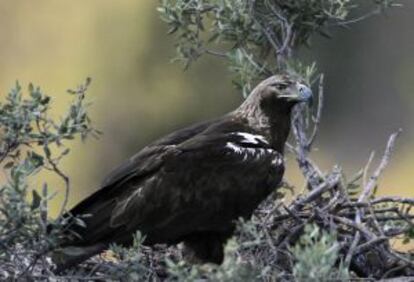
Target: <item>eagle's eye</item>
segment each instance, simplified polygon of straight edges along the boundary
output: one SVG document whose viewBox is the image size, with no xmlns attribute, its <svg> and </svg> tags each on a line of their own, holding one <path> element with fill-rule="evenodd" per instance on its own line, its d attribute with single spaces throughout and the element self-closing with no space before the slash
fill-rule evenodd
<svg viewBox="0 0 414 282">
<path fill-rule="evenodd" d="M 276 83 L 272 85 L 272 86 L 276 88 L 276 89 L 281 91 L 286 89 L 289 85 L 290 84 L 284 83 Z"/>
</svg>

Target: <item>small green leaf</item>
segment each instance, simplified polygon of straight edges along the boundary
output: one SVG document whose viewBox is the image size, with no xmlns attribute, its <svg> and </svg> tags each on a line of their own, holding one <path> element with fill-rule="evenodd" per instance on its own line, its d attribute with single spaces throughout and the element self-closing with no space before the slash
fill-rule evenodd
<svg viewBox="0 0 414 282">
<path fill-rule="evenodd" d="M 46 155 L 47 158 L 50 158 L 51 157 L 51 153 L 50 149 L 47 145 L 45 146 L 44 147 L 44 151 Z"/>
<path fill-rule="evenodd" d="M 91 77 L 87 77 L 85 83 L 85 87 L 87 87 L 91 84 L 92 80 L 92 78 Z"/>
<path fill-rule="evenodd" d="M 42 198 L 41 197 L 36 190 L 32 190 L 32 198 L 31 209 L 32 211 L 39 208 L 41 203 Z"/>
<path fill-rule="evenodd" d="M 48 96 L 46 96 L 39 102 L 43 105 L 47 105 L 50 101 L 51 98 Z"/>
<path fill-rule="evenodd" d="M 9 169 L 13 167 L 14 166 L 14 162 L 12 161 L 10 162 L 9 162 L 4 165 L 4 169 Z"/>
<path fill-rule="evenodd" d="M 29 155 L 31 161 L 35 168 L 37 168 L 43 165 L 44 163 L 44 157 L 34 152 L 31 152 Z"/>
<path fill-rule="evenodd" d="M 413 227 L 409 229 L 407 233 L 407 235 L 410 239 L 414 239 L 414 227 Z"/>
</svg>

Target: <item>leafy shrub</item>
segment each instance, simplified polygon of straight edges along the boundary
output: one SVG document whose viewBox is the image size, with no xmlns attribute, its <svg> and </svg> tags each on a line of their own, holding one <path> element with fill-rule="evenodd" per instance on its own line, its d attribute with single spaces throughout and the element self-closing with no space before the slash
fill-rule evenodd
<svg viewBox="0 0 414 282">
<path fill-rule="evenodd" d="M 397 134 L 392 135 L 379 166 L 370 178 L 368 172 L 371 162 L 349 182 L 338 166 L 324 174 L 309 157 L 319 122 L 322 107 L 323 79 L 320 75 L 318 108 L 314 118 L 314 129 L 307 135 L 306 117 L 295 115 L 293 119 L 294 145 L 288 145 L 308 182 L 307 190 L 297 196 L 286 206 L 282 200 L 283 194 L 280 190 L 262 204 L 249 222 L 239 221 L 237 234 L 227 243 L 225 262 L 221 265 L 188 265 L 181 256 L 180 247 L 162 245 L 151 248 L 142 245 L 143 237 L 137 232 L 131 249 L 112 245 L 111 250 L 63 273 L 54 273 L 54 266 L 48 255 L 66 232 L 67 217 L 63 217 L 70 189 L 70 179 L 60 168 L 59 163 L 70 152 L 67 143 L 76 138 L 96 137 L 100 134 L 93 126 L 89 117 L 85 97 L 90 79 L 76 89 L 67 92 L 74 98 L 65 115 L 55 120 L 51 116 L 52 99 L 36 87 L 29 85 L 27 95 L 23 94 L 18 82 L 0 105 L 0 163 L 6 175 L 5 182 L 0 184 L 0 280 L 91 280 L 126 281 L 134 280 L 149 281 L 319 281 L 344 280 L 355 276 L 381 278 L 414 275 L 412 256 L 394 251 L 390 245 L 390 239 L 401 238 L 406 242 L 413 238 L 413 217 L 409 210 L 414 204 L 414 199 L 391 197 L 376 197 L 377 180 L 388 162 Z M 307 44 L 314 33 L 328 35 L 330 26 L 346 26 L 398 4 L 391 0 L 374 0 L 372 11 L 355 18 L 349 16 L 362 2 L 353 0 L 261 0 L 253 1 L 231 0 L 162 0 L 159 7 L 162 18 L 177 37 L 178 59 L 187 66 L 204 54 L 217 56 L 228 61 L 230 69 L 236 74 L 235 82 L 247 96 L 255 81 L 280 70 L 297 72 L 310 82 L 316 66 L 305 66 L 294 60 L 294 50 Z M 30 180 L 43 170 L 51 171 L 63 179 L 65 199 L 58 217 L 52 220 L 48 212 L 48 203 L 53 197 L 46 182 L 40 187 L 34 187 Z M 83 225 L 82 218 L 75 218 L 74 223 Z M 372 257 L 381 258 L 373 263 Z"/>
</svg>

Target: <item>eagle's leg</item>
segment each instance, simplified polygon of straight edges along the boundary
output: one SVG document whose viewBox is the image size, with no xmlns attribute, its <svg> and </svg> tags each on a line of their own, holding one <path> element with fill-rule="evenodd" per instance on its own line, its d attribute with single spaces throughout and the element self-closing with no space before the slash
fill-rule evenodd
<svg viewBox="0 0 414 282">
<path fill-rule="evenodd" d="M 184 246 L 183 253 L 184 259 L 190 263 L 195 264 L 209 263 L 222 264 L 224 257 L 224 246 L 227 241 L 229 237 L 227 234 L 215 233 L 207 233 L 196 233 L 185 237 L 183 241 L 184 241 Z"/>
</svg>

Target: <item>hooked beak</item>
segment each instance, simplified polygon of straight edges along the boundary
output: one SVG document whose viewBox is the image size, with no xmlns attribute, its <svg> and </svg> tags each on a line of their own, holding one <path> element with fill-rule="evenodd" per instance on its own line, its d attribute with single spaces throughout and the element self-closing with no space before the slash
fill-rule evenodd
<svg viewBox="0 0 414 282">
<path fill-rule="evenodd" d="M 307 86 L 303 84 L 299 83 L 296 83 L 296 89 L 293 91 L 294 93 L 286 95 L 282 95 L 278 97 L 285 98 L 290 101 L 295 102 L 309 102 L 309 104 L 312 104 L 313 96 L 312 90 Z"/>
<path fill-rule="evenodd" d="M 313 94 L 311 89 L 307 86 L 303 84 L 299 83 L 297 83 L 298 95 L 297 100 L 300 102 L 308 102 L 311 104 L 312 102 Z"/>
</svg>

